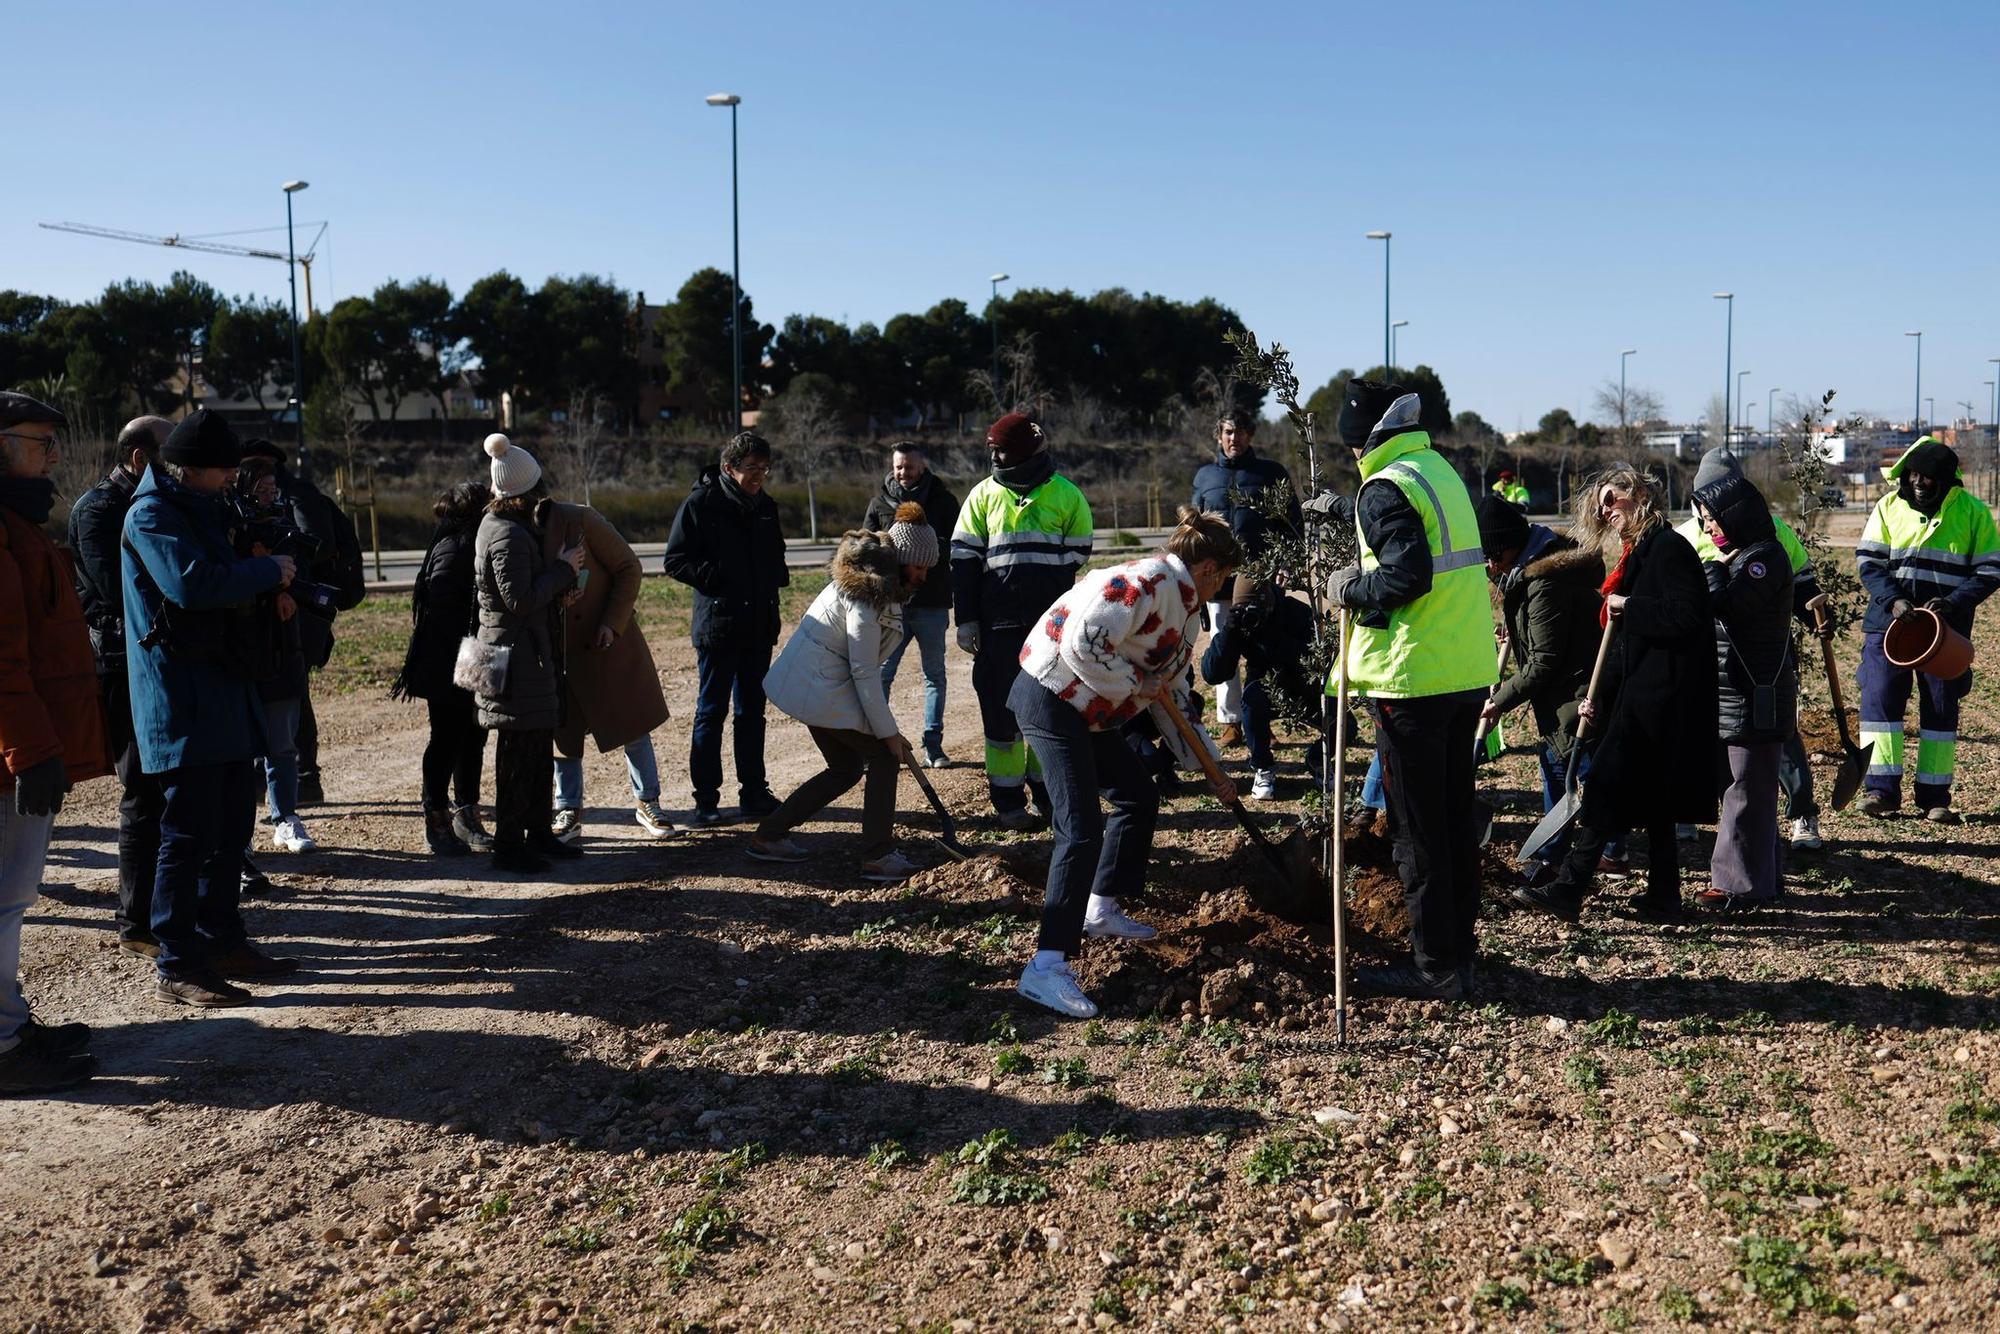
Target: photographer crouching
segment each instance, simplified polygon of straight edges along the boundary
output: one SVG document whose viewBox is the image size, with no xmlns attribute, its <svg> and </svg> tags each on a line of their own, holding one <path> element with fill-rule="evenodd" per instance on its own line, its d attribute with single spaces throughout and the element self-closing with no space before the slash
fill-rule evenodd
<svg viewBox="0 0 2000 1334">
<path fill-rule="evenodd" d="M 152 910 L 152 933 L 158 942 L 156 999 L 208 1008 L 245 1004 L 252 994 L 226 979 L 271 977 L 296 970 L 296 960 L 266 955 L 250 943 L 239 910 L 240 861 L 255 818 L 250 760 L 268 750 L 256 676 L 269 651 L 271 606 L 259 607 L 260 596 L 291 585 L 299 567 L 293 557 L 275 554 L 239 557 L 232 542 L 232 514 L 224 493 L 242 459 L 239 441 L 225 420 L 203 408 L 177 424 L 161 448 L 160 463 L 139 482 L 121 537 L 121 568 L 134 733 L 144 773 L 159 776 L 164 799 Z"/>
</svg>

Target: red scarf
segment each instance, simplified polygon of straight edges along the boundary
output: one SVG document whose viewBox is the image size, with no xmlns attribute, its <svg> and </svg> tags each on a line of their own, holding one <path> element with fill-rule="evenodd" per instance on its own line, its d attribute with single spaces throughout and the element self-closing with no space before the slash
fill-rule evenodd
<svg viewBox="0 0 2000 1334">
<path fill-rule="evenodd" d="M 1627 573 L 1627 566 L 1632 549 L 1632 544 L 1628 543 L 1623 547 L 1619 561 L 1600 587 L 1600 595 L 1606 598 L 1621 591 L 1622 585 Z M 1609 612 L 1607 603 L 1601 603 L 1599 610 L 1599 623 L 1601 629 L 1608 626 Z"/>
</svg>

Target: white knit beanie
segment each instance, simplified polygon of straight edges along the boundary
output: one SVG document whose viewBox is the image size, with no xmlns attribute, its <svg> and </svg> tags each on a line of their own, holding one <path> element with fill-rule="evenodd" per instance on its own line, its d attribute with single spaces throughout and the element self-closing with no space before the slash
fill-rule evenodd
<svg viewBox="0 0 2000 1334">
<path fill-rule="evenodd" d="M 491 458 L 490 471 L 491 487 L 496 497 L 508 498 L 522 495 L 533 488 L 542 478 L 542 468 L 532 455 L 522 448 L 513 446 L 506 434 L 492 433 L 484 441 L 484 450 Z"/>
<path fill-rule="evenodd" d="M 905 501 L 898 505 L 887 537 L 898 553 L 900 564 L 929 568 L 937 564 L 940 553 L 935 530 L 930 524 L 921 505 L 913 501 Z"/>
</svg>

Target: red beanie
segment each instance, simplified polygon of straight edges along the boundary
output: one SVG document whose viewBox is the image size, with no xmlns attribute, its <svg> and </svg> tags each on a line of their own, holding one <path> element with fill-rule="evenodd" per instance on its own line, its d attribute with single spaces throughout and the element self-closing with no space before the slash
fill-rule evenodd
<svg viewBox="0 0 2000 1334">
<path fill-rule="evenodd" d="M 1012 412 L 998 419 L 988 430 L 986 440 L 988 447 L 1011 459 L 1029 457 L 1044 445 L 1042 429 L 1027 413 Z"/>
</svg>

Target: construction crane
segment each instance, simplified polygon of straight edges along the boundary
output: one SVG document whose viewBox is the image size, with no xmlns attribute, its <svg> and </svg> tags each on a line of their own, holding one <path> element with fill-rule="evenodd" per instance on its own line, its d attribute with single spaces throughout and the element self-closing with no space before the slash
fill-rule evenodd
<svg viewBox="0 0 2000 1334">
<path fill-rule="evenodd" d="M 138 243 L 158 245 L 200 252 L 289 262 L 286 253 L 271 250 L 220 244 L 208 239 L 175 235 L 159 236 L 72 222 L 46 223 L 37 224 L 45 229 Z M 297 262 L 303 272 L 308 320 L 314 316 L 312 290 L 312 265 L 317 247 L 328 225 L 321 222 L 307 249 L 297 256 Z"/>
</svg>

